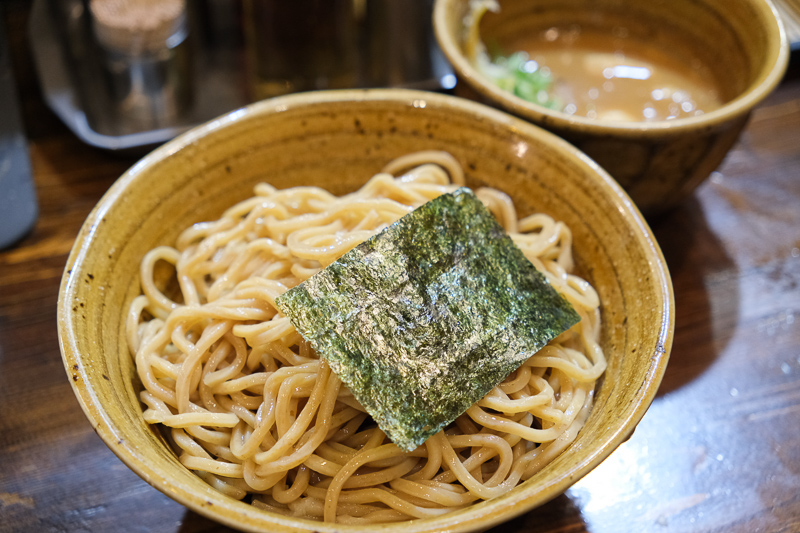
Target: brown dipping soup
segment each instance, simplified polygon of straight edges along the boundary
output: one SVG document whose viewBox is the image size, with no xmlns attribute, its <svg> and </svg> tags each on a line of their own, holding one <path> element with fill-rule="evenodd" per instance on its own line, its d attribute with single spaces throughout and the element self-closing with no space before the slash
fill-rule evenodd
<svg viewBox="0 0 800 533">
<path fill-rule="evenodd" d="M 505 43 L 504 48 L 511 51 L 526 51 L 534 63 L 530 65 L 531 69 L 538 68 L 550 73 L 554 81 L 551 92 L 564 102 L 562 111 L 568 114 L 611 121 L 658 121 L 697 116 L 718 108 L 726 102 L 711 70 L 696 58 L 678 58 L 669 53 L 668 48 L 631 36 L 629 30 L 617 25 L 611 32 L 575 25 L 567 28 L 552 27 Z"/>
</svg>

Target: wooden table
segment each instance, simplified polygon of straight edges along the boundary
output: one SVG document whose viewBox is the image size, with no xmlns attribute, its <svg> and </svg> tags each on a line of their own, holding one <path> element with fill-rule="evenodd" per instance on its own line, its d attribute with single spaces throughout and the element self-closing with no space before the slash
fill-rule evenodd
<svg viewBox="0 0 800 533">
<path fill-rule="evenodd" d="M 659 394 L 632 438 L 563 496 L 495 530 L 517 532 L 777 532 L 800 531 L 800 80 L 792 76 L 755 112 L 745 134 L 719 170 L 682 207 L 652 223 L 673 275 L 678 318 L 671 360 Z M 10 31 L 41 214 L 33 232 L 13 248 L 0 252 L 0 532 L 217 532 L 229 530 L 183 508 L 138 478 L 111 453 L 92 430 L 75 399 L 61 361 L 56 331 L 56 299 L 63 266 L 81 223 L 102 194 L 133 161 L 83 145 L 45 108 L 29 63 L 24 31 Z M 25 28 L 26 4 L 14 1 L 6 14 L 9 29 Z"/>
</svg>

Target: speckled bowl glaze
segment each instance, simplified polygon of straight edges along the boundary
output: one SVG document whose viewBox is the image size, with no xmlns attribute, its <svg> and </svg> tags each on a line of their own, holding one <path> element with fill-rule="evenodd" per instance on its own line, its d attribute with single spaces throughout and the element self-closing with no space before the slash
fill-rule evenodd
<svg viewBox="0 0 800 533">
<path fill-rule="evenodd" d="M 468 10 L 469 0 L 436 0 L 434 11 L 434 29 L 441 48 L 458 76 L 457 94 L 484 102 L 514 114 L 553 132 L 572 143 L 596 161 L 620 183 L 647 216 L 663 212 L 685 199 L 721 162 L 739 136 L 753 108 L 780 82 L 787 65 L 790 51 L 784 30 L 774 6 L 767 0 L 500 0 L 500 14 L 488 13 L 481 22 L 481 34 L 484 42 L 499 42 L 517 35 L 572 25 L 596 28 L 611 34 L 614 28 L 624 27 L 634 36 L 658 45 L 686 63 L 696 60 L 709 67 L 731 99 L 720 108 L 700 116 L 660 122 L 611 122 L 570 115 L 532 104 L 500 88 L 479 73 L 464 56 L 462 48 L 464 17 Z"/>
<path fill-rule="evenodd" d="M 652 401 L 665 369 L 672 341 L 674 319 L 672 286 L 661 252 L 642 216 L 621 188 L 591 160 L 559 138 L 512 116 L 467 100 L 431 93 L 397 90 L 303 93 L 261 102 L 209 122 L 160 147 L 129 169 L 109 190 L 86 220 L 67 262 L 58 303 L 58 326 L 63 358 L 69 379 L 91 425 L 122 461 L 149 483 L 195 512 L 244 531 L 389 532 L 475 531 L 503 522 L 557 496 L 600 463 L 630 435 Z M 251 195 L 254 184 L 264 180 L 280 188 L 302 185 L 321 186 L 337 194 L 355 190 L 392 158 L 421 149 L 446 149 L 463 164 L 469 186 L 490 185 L 511 194 L 521 215 L 540 210 L 566 222 L 572 230 L 577 267 L 596 287 L 603 303 L 602 344 L 610 362 L 590 418 L 572 446 L 536 476 L 505 495 L 438 518 L 367 527 L 333 525 L 275 515 L 219 494 L 181 464 L 158 432 L 145 423 L 137 396 L 140 386 L 124 336 L 126 308 L 139 292 L 139 260 L 154 246 L 173 243 L 180 231 L 193 223 L 217 218 L 228 206 Z"/>
</svg>

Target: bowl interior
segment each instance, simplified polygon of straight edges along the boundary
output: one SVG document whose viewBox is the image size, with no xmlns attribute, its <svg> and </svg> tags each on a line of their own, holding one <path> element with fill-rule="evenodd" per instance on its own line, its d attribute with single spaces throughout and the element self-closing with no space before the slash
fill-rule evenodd
<svg viewBox="0 0 800 533">
<path fill-rule="evenodd" d="M 602 170 L 566 143 L 522 121 L 474 103 L 432 93 L 375 90 L 301 94 L 259 103 L 207 124 L 163 146 L 136 164 L 110 189 L 86 221 L 68 261 L 59 299 L 59 332 L 65 366 L 80 403 L 99 435 L 127 465 L 158 489 L 197 512 L 237 528 L 248 530 L 366 531 L 355 527 L 344 527 L 277 516 L 221 495 L 183 467 L 155 430 L 145 424 L 137 396 L 139 385 L 125 339 L 125 311 L 138 292 L 138 263 L 149 248 L 173 242 L 182 229 L 196 222 L 217 218 L 228 206 L 251 195 L 253 185 L 264 180 L 280 188 L 302 185 L 321 186 L 337 194 L 355 190 L 390 159 L 420 149 L 446 149 L 462 163 L 470 186 L 492 185 L 513 197 L 520 215 L 539 210 L 567 223 L 572 230 L 577 268 L 597 289 L 603 304 L 602 342 L 609 364 L 591 416 L 573 445 L 537 476 L 500 498 L 437 518 L 367 529 L 382 531 L 476 530 L 488 527 L 553 498 L 594 467 L 626 439 L 651 402 L 665 368 L 672 339 L 672 289 L 663 259 L 652 235 L 628 197 Z"/>
<path fill-rule="evenodd" d="M 573 29 L 594 30 L 607 35 L 609 40 L 620 39 L 652 45 L 689 69 L 703 72 L 703 76 L 713 80 L 723 104 L 741 100 L 751 93 L 746 103 L 755 97 L 763 98 L 781 77 L 787 56 L 783 30 L 771 4 L 764 0 L 729 2 L 722 0 L 684 0 L 644 2 L 629 0 L 499 0 L 500 13 L 487 13 L 482 19 L 480 29 L 482 39 L 488 45 L 496 45 L 508 53 L 519 50 L 519 43 L 535 44 L 532 38 L 553 29 L 564 33 Z M 436 0 L 435 30 L 443 50 L 462 79 L 490 100 L 512 106 L 515 113 L 536 118 L 547 116 L 600 126 L 598 121 L 548 110 L 512 95 L 496 87 L 473 68 L 463 55 L 464 17 L 469 10 L 469 0 Z M 655 128 L 652 123 L 620 123 L 618 127 L 641 130 Z M 709 118 L 725 113 L 719 110 Z"/>
</svg>

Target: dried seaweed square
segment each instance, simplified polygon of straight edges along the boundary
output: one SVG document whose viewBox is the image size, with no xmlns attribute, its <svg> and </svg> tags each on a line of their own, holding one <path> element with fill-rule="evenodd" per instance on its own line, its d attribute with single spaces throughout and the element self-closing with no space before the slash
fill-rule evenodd
<svg viewBox="0 0 800 533">
<path fill-rule="evenodd" d="M 460 188 L 423 205 L 347 253 L 320 272 L 278 298 L 278 307 L 340 378 L 390 439 L 409 452 L 454 420 L 548 342 L 580 320 L 578 315 L 526 258 L 487 209 L 468 188 Z"/>
</svg>

